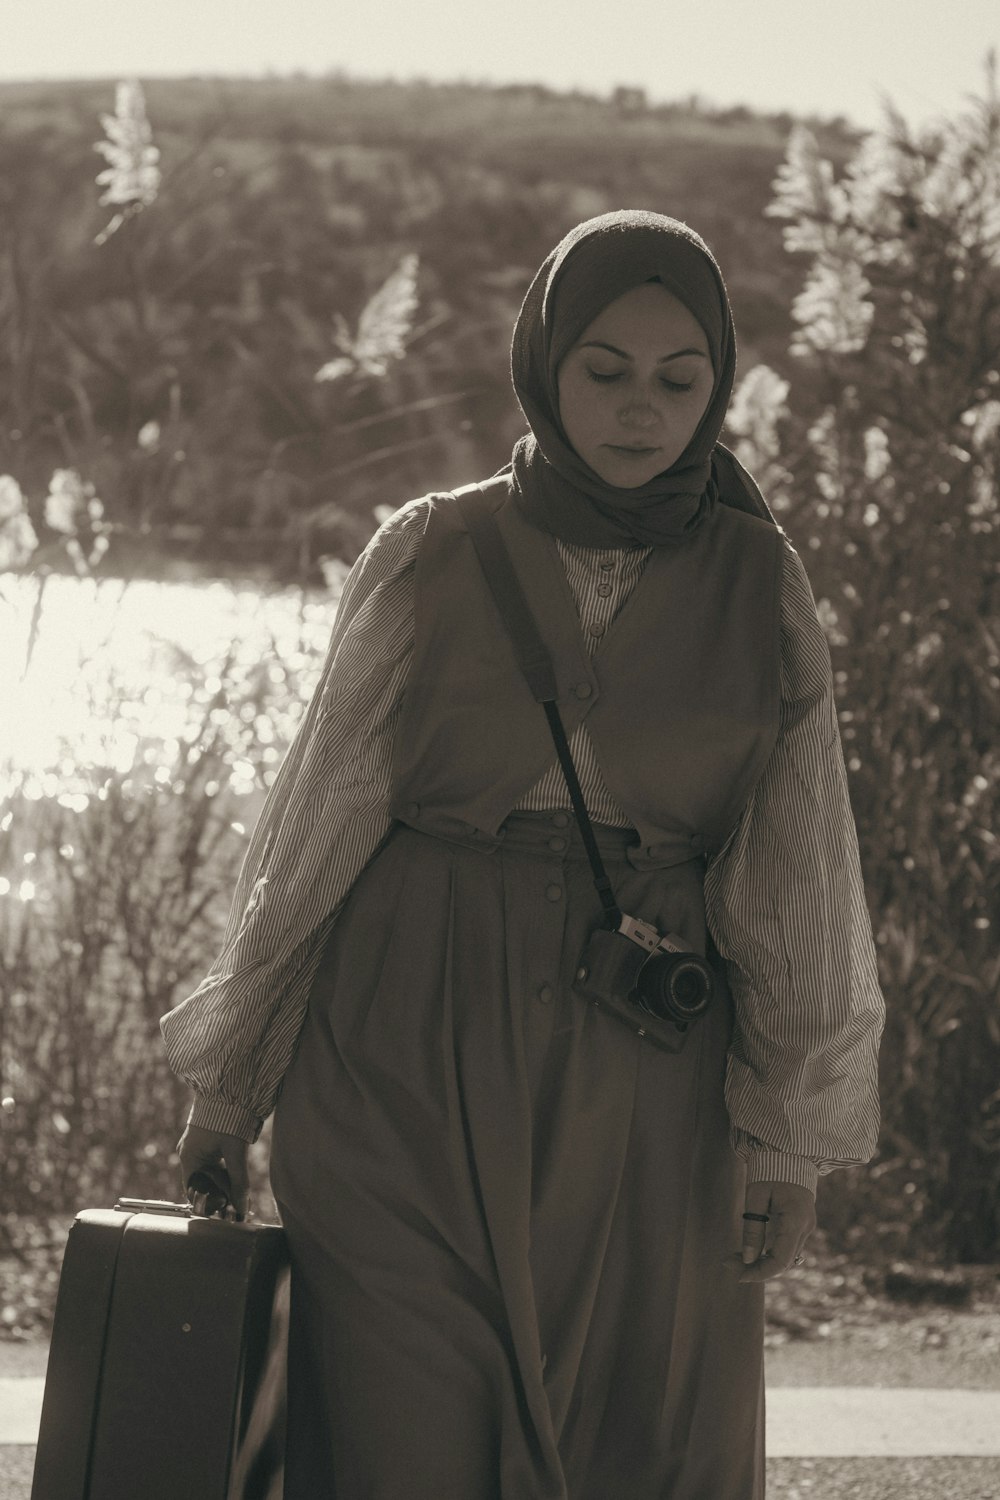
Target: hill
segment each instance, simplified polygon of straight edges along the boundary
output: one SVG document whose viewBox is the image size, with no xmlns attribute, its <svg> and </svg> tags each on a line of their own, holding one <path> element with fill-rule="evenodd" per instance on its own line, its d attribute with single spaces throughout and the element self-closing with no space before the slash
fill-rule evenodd
<svg viewBox="0 0 1000 1500">
<path fill-rule="evenodd" d="M 723 266 L 735 310 L 742 373 L 760 360 L 786 369 L 790 306 L 802 273 L 782 251 L 780 226 L 763 214 L 793 120 L 744 110 L 705 111 L 692 102 L 651 107 L 639 90 L 619 90 L 609 99 L 542 88 L 370 82 L 333 78 L 148 80 L 143 87 L 163 175 L 157 201 L 100 246 L 93 241 L 113 212 L 97 204 L 99 116 L 113 110 L 115 81 L 0 84 L 0 176 L 6 253 L 0 275 L 0 314 L 8 332 L 0 352 L 0 395 L 15 418 L 0 439 L 0 470 L 13 474 L 38 510 L 53 468 L 70 464 L 95 484 L 114 523 L 185 545 L 200 558 L 262 554 L 287 574 L 324 549 L 352 555 L 371 530 L 371 508 L 491 473 L 524 426 L 508 384 L 507 361 L 511 326 L 530 276 L 549 249 L 574 222 L 612 208 L 638 205 L 684 218 L 704 235 Z M 352 323 L 371 294 L 407 253 L 419 255 L 418 311 L 405 356 L 380 380 L 317 387 L 314 371 L 331 356 L 334 315 Z M 811 122 L 827 157 L 849 156 L 855 142 L 842 121 Z M 136 433 L 152 422 L 175 459 L 135 451 Z"/>
</svg>

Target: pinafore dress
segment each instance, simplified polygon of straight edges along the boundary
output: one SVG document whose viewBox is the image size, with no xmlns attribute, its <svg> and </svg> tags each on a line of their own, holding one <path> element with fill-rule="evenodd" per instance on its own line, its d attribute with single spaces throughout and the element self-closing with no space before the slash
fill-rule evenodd
<svg viewBox="0 0 1000 1500">
<path fill-rule="evenodd" d="M 285 1077 L 274 1119 L 270 1175 L 293 1259 L 286 1500 L 760 1500 L 764 1493 L 763 1285 L 740 1282 L 721 1262 L 740 1246 L 745 1170 L 730 1145 L 723 1081 L 734 1010 L 720 965 L 716 999 L 677 1053 L 661 1051 L 585 1001 L 572 987 L 581 952 L 602 911 L 574 818 L 565 811 L 510 814 L 497 847 L 477 847 L 397 823 L 354 885 L 324 947 L 295 1056 Z M 598 841 L 622 909 L 668 924 L 679 894 L 700 899 L 702 860 L 663 870 L 635 870 L 625 857 L 633 832 L 597 826 Z"/>
</svg>

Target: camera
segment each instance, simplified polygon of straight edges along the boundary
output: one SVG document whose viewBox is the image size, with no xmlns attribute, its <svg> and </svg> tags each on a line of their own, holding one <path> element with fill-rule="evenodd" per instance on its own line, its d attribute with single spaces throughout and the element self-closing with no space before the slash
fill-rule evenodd
<svg viewBox="0 0 1000 1500">
<path fill-rule="evenodd" d="M 634 1031 L 667 1051 L 681 1051 L 690 1025 L 709 1009 L 715 990 L 715 975 L 706 958 L 688 949 L 683 939 L 671 933 L 662 936 L 653 925 L 624 914 L 617 929 L 601 928 L 591 934 L 576 973 L 574 990 L 599 1007 L 613 1013 Z"/>
</svg>

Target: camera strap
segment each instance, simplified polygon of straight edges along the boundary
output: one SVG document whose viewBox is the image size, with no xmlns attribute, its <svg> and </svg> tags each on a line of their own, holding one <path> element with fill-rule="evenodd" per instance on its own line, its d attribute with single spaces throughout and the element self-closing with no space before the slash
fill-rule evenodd
<svg viewBox="0 0 1000 1500">
<path fill-rule="evenodd" d="M 558 693 L 551 657 L 539 631 L 493 513 L 482 510 L 476 502 L 481 496 L 471 495 L 458 500 L 485 576 L 511 640 L 518 664 L 534 697 L 543 706 L 594 877 L 594 881 L 609 927 L 617 931 L 622 921 L 622 915 L 598 848 L 556 700 Z"/>
</svg>

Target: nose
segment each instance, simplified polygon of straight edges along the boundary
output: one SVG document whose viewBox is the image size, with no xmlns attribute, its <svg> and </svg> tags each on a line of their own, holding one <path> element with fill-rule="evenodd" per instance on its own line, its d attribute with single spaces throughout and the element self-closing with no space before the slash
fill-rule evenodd
<svg viewBox="0 0 1000 1500">
<path fill-rule="evenodd" d="M 651 401 L 647 399 L 631 399 L 620 408 L 619 419 L 622 425 L 631 430 L 644 431 L 658 425 L 659 417 Z"/>
</svg>

